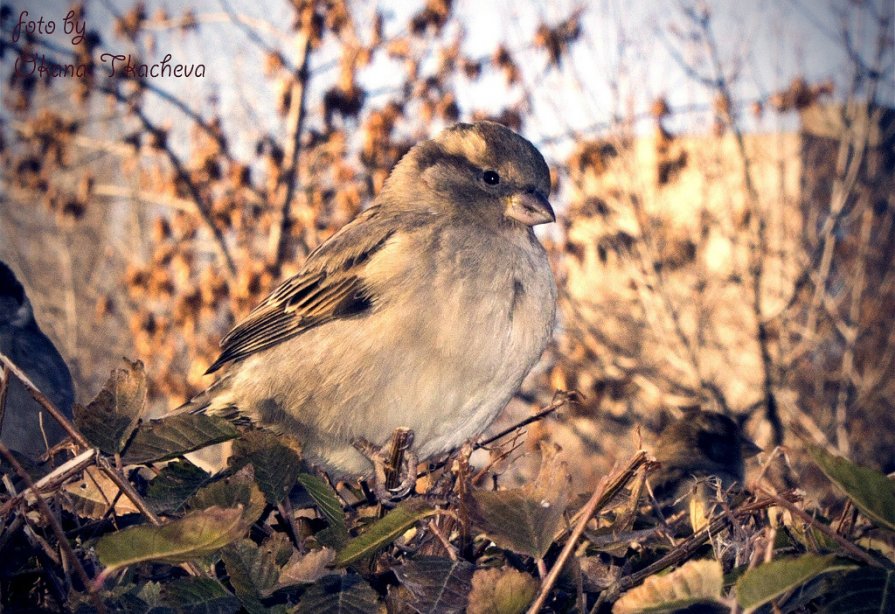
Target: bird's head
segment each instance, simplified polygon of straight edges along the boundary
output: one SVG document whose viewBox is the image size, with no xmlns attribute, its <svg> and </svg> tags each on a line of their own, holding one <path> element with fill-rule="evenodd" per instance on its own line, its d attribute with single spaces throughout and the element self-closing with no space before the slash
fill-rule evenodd
<svg viewBox="0 0 895 614">
<path fill-rule="evenodd" d="M 394 169 L 384 189 L 388 201 L 424 207 L 435 212 L 474 217 L 486 223 L 518 223 L 531 226 L 555 221 L 555 214 L 547 198 L 550 190 L 550 176 L 548 167 L 539 151 L 528 141 L 503 125 L 492 122 L 478 122 L 471 124 L 457 124 L 443 131 L 431 140 L 423 142 L 410 150 Z"/>
<path fill-rule="evenodd" d="M 689 468 L 692 473 L 725 473 L 735 476 L 738 480 L 742 481 L 744 460 L 758 453 L 761 449 L 748 438 L 734 420 L 720 413 L 705 411 L 688 412 L 684 418 L 671 424 L 661 433 L 657 442 L 656 457 L 662 463 Z"/>
<path fill-rule="evenodd" d="M 10 268 L 4 262 L 0 261 L 0 323 L 20 327 L 30 324 L 33 320 L 33 314 L 30 302 L 26 296 L 24 288 Z"/>
</svg>

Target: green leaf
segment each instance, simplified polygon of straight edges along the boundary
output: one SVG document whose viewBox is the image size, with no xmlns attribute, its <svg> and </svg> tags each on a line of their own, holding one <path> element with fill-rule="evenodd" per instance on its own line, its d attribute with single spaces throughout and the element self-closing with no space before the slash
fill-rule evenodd
<svg viewBox="0 0 895 614">
<path fill-rule="evenodd" d="M 818 610 L 819 614 L 882 614 L 893 611 L 895 607 L 895 571 L 882 569 L 862 568 L 843 575 L 834 582 L 826 593 L 824 601 Z"/>
<path fill-rule="evenodd" d="M 162 593 L 162 585 L 158 582 L 147 582 L 136 592 L 137 596 L 148 606 L 146 612 L 151 612 L 155 614 L 160 614 L 163 612 L 169 612 L 173 614 L 173 610 L 168 605 L 163 602 Z"/>
<path fill-rule="evenodd" d="M 111 570 L 146 561 L 154 561 L 176 564 L 212 553 L 242 536 L 248 528 L 242 518 L 244 509 L 240 507 L 229 509 L 215 507 L 190 513 L 182 518 L 160 526 L 143 525 L 132 527 L 104 536 L 97 542 L 96 551 L 102 564 Z"/>
<path fill-rule="evenodd" d="M 571 480 L 565 464 L 558 461 L 548 448 L 544 448 L 541 468 L 535 481 L 521 488 L 499 491 L 476 490 L 471 492 L 470 516 L 478 527 L 500 547 L 537 558 L 542 558 L 553 543 L 554 536 L 563 526 L 563 514 L 568 504 Z"/>
<path fill-rule="evenodd" d="M 344 549 L 340 551 L 334 562 L 335 566 L 345 566 L 375 552 L 381 548 L 389 544 L 413 526 L 418 521 L 426 517 L 434 515 L 437 511 L 424 501 L 417 499 L 404 502 L 389 512 L 386 516 L 372 524 L 364 533 L 350 541 Z"/>
<path fill-rule="evenodd" d="M 613 614 L 656 613 L 673 613 L 692 606 L 701 606 L 709 612 L 711 607 L 719 605 L 723 588 L 723 571 L 719 562 L 712 560 L 691 560 L 672 572 L 663 576 L 654 575 L 647 578 L 643 584 L 628 591 L 614 604 Z"/>
<path fill-rule="evenodd" d="M 188 577 L 174 580 L 165 584 L 162 589 L 162 594 L 165 602 L 176 606 L 178 612 L 182 614 L 234 614 L 240 610 L 240 603 L 238 599 L 224 588 L 218 581 L 208 578 Z"/>
<path fill-rule="evenodd" d="M 258 520 L 266 507 L 266 503 L 263 495 L 255 482 L 251 465 L 245 467 L 233 475 L 216 481 L 201 488 L 186 504 L 189 509 L 205 509 L 215 506 L 225 508 L 232 508 L 242 504 L 244 510 L 243 519 L 246 525 L 250 525 Z"/>
<path fill-rule="evenodd" d="M 168 463 L 149 484 L 146 497 L 147 502 L 154 511 L 160 513 L 167 513 L 180 511 L 190 497 L 191 497 L 210 480 L 210 474 L 186 460 L 179 460 Z"/>
<path fill-rule="evenodd" d="M 403 565 L 392 568 L 399 581 L 409 590 L 413 597 L 409 604 L 418 612 L 458 613 L 465 611 L 470 590 L 474 566 L 462 559 L 455 561 L 444 557 L 423 556 Z"/>
<path fill-rule="evenodd" d="M 807 554 L 796 558 L 774 560 L 749 570 L 742 575 L 736 584 L 737 600 L 740 606 L 747 609 L 753 609 L 765 604 L 777 597 L 804 584 L 820 574 L 843 569 L 854 569 L 855 565 L 844 563 L 834 555 L 825 555 Z"/>
<path fill-rule="evenodd" d="M 274 563 L 272 554 L 260 548 L 252 541 L 248 539 L 243 539 L 226 547 L 222 552 L 222 559 L 229 575 L 230 582 L 246 610 L 253 614 L 266 612 L 267 608 L 259 601 L 268 596 L 275 587 L 279 573 Z"/>
<path fill-rule="evenodd" d="M 330 614 L 367 614 L 382 611 L 381 605 L 378 601 L 378 595 L 361 577 L 353 574 L 326 576 L 309 588 L 302 596 L 296 610 L 297 614 L 317 614 L 323 612 Z"/>
<path fill-rule="evenodd" d="M 238 433 L 233 425 L 225 419 L 201 414 L 179 414 L 158 420 L 154 420 L 140 426 L 123 456 L 123 461 L 127 464 L 142 464 L 170 459 L 207 446 L 236 438 Z"/>
<path fill-rule="evenodd" d="M 131 362 L 124 358 L 124 368 L 112 370 L 109 378 L 100 393 L 85 407 L 74 405 L 74 421 L 78 429 L 91 444 L 108 454 L 120 453 L 136 427 L 145 410 L 147 389 L 146 379 L 143 365 L 141 361 Z"/>
<path fill-rule="evenodd" d="M 810 453 L 816 463 L 830 480 L 845 492 L 859 510 L 872 520 L 890 530 L 895 530 L 895 483 L 879 471 L 857 465 L 844 458 L 831 455 L 821 448 L 813 445 L 808 447 Z"/>
<path fill-rule="evenodd" d="M 519 614 L 527 609 L 537 592 L 538 583 L 531 575 L 510 568 L 477 569 L 472 579 L 472 589 L 468 596 L 468 614 Z"/>
<path fill-rule="evenodd" d="M 234 455 L 230 462 L 232 466 L 237 467 L 250 462 L 254 467 L 255 479 L 268 502 L 275 505 L 284 498 L 295 483 L 297 475 L 301 468 L 301 460 L 298 454 L 275 435 L 264 431 L 251 431 L 243 434 L 234 444 Z"/>
<path fill-rule="evenodd" d="M 340 548 L 348 541 L 348 533 L 345 521 L 345 515 L 337 495 L 327 482 L 318 476 L 306 473 L 300 473 L 297 480 L 302 485 L 316 504 L 320 512 L 326 519 L 331 530 L 329 534 L 333 536 L 333 544 L 327 544 Z"/>
</svg>

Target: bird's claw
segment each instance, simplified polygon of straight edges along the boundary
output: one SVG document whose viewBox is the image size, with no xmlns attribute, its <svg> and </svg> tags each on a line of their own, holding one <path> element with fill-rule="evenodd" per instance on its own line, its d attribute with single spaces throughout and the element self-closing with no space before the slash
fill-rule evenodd
<svg viewBox="0 0 895 614">
<path fill-rule="evenodd" d="M 418 455 L 411 449 L 414 436 L 412 430 L 407 428 L 397 428 L 393 433 L 391 441 L 385 446 L 379 448 L 364 438 L 359 438 L 354 441 L 354 447 L 370 460 L 374 467 L 374 478 L 373 491 L 379 501 L 385 503 L 396 502 L 405 497 L 415 486 L 417 477 Z"/>
</svg>

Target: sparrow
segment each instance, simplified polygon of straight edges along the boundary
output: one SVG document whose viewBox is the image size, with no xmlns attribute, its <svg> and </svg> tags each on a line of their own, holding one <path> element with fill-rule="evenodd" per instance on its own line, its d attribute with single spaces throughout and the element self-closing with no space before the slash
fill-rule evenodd
<svg viewBox="0 0 895 614">
<path fill-rule="evenodd" d="M 0 260 L 0 352 L 16 364 L 64 415 L 71 419 L 74 396 L 74 387 L 68 367 L 51 340 L 42 332 L 35 319 L 31 304 L 22 285 L 8 265 Z M 0 429 L 0 440 L 11 449 L 36 459 L 66 436 L 65 430 L 35 401 L 16 376 L 6 377 L 7 391 Z"/>
<path fill-rule="evenodd" d="M 394 167 L 374 203 L 311 253 L 298 273 L 281 284 L 222 339 L 220 356 L 207 371 L 221 374 L 216 382 L 185 405 L 184 410 L 245 419 L 260 427 L 295 437 L 305 458 L 338 478 L 369 476 L 372 461 L 354 446 L 361 441 L 383 448 L 398 427 L 412 430 L 414 457 L 426 459 L 451 451 L 483 432 L 507 404 L 548 343 L 554 326 L 556 287 L 546 253 L 532 227 L 556 221 L 549 201 L 550 173 L 542 155 L 528 140 L 496 122 L 460 123 L 413 147 Z"/>
<path fill-rule="evenodd" d="M 656 460 L 661 464 L 661 468 L 649 477 L 654 495 L 660 503 L 669 507 L 679 507 L 682 502 L 689 500 L 695 501 L 704 508 L 714 499 L 718 484 L 724 492 L 736 485 L 744 487 L 745 459 L 756 455 L 762 450 L 746 436 L 734 420 L 721 413 L 695 410 L 685 412 L 683 417 L 667 426 L 658 436 L 655 451 Z"/>
</svg>

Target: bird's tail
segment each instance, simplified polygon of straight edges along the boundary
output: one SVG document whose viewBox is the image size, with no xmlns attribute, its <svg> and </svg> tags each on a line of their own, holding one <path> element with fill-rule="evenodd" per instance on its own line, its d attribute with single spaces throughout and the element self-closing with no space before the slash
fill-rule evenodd
<svg viewBox="0 0 895 614">
<path fill-rule="evenodd" d="M 170 411 L 165 417 L 187 413 L 194 414 L 200 413 L 217 416 L 232 420 L 238 419 L 239 413 L 231 389 L 230 376 L 223 376 L 206 389 L 193 397 L 182 405 Z"/>
</svg>

